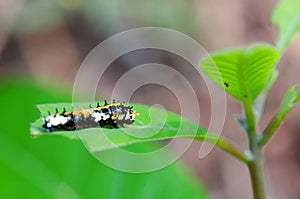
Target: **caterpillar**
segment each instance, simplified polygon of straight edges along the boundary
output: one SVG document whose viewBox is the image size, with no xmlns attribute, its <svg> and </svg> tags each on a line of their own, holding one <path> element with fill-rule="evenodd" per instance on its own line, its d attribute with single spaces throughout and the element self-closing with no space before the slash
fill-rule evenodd
<svg viewBox="0 0 300 199">
<path fill-rule="evenodd" d="M 110 104 L 105 100 L 103 107 L 98 102 L 96 107 L 93 109 L 91 105 L 88 109 L 84 109 L 68 111 L 64 108 L 60 113 L 56 107 L 56 113 L 52 114 L 48 111 L 49 117 L 42 117 L 44 124 L 41 126 L 48 132 L 52 132 L 58 130 L 73 130 L 86 128 L 97 127 L 110 127 L 115 128 L 124 127 L 124 124 L 131 124 L 135 121 L 135 117 L 139 114 L 132 110 L 134 106 L 130 106 L 126 104 L 114 101 Z"/>
</svg>

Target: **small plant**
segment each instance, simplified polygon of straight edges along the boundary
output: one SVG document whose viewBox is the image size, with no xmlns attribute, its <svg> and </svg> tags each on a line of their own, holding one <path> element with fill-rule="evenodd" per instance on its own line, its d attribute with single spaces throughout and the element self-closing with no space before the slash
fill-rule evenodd
<svg viewBox="0 0 300 199">
<path fill-rule="evenodd" d="M 249 146 L 247 150 L 241 152 L 222 137 L 217 136 L 208 132 L 204 129 L 189 121 L 184 119 L 177 115 L 169 112 L 165 113 L 159 109 L 152 108 L 151 111 L 155 114 L 156 120 L 152 121 L 150 125 L 144 128 L 134 128 L 145 124 L 149 124 L 151 120 L 148 113 L 150 107 L 133 103 L 136 112 L 140 114 L 132 128 L 127 128 L 126 131 L 132 134 L 143 135 L 144 139 L 141 139 L 124 134 L 121 129 L 101 129 L 102 133 L 100 136 L 109 138 L 110 142 L 105 139 L 99 139 L 101 142 L 93 142 L 93 136 L 90 136 L 85 139 L 89 139 L 87 147 L 92 151 L 101 151 L 136 143 L 182 137 L 183 138 L 189 138 L 212 143 L 247 165 L 251 179 L 254 199 L 266 199 L 266 192 L 264 187 L 262 151 L 282 122 L 286 115 L 300 99 L 300 90 L 293 86 L 287 91 L 277 112 L 264 130 L 260 132 L 257 127 L 257 123 L 262 113 L 266 96 L 268 91 L 278 76 L 276 66 L 287 47 L 294 37 L 300 30 L 300 1 L 296 0 L 282 0 L 275 9 L 271 18 L 272 23 L 278 27 L 279 33 L 275 46 L 263 43 L 255 44 L 242 48 L 234 48 L 215 52 L 200 62 L 200 68 L 205 74 L 234 98 L 241 103 L 244 109 L 244 114 L 237 118 L 242 128 L 247 134 Z M 99 134 L 99 129 L 95 128 L 83 129 L 75 132 L 65 131 L 58 131 L 50 134 L 45 132 L 42 128 L 43 122 L 41 118 L 31 125 L 31 133 L 33 136 L 48 135 L 62 135 L 74 138 L 77 138 L 77 133 L 84 134 Z M 47 104 L 45 105 L 39 105 L 38 108 L 44 116 L 49 110 L 62 109 L 65 107 L 70 108 L 72 104 Z M 153 130 L 157 129 L 160 124 L 159 118 L 164 118 L 167 113 L 166 122 L 158 134 L 151 136 Z M 181 123 L 180 132 L 176 131 Z M 82 103 L 80 106 L 87 106 Z M 194 128 L 197 132 L 195 136 Z"/>
</svg>

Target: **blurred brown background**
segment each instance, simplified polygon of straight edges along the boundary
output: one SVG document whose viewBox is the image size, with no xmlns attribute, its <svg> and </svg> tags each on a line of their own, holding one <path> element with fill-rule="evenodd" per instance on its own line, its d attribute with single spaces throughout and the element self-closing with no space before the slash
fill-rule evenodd
<svg viewBox="0 0 300 199">
<path fill-rule="evenodd" d="M 254 42 L 262 41 L 274 44 L 276 37 L 276 28 L 269 23 L 269 16 L 277 1 L 273 0 L 258 1 L 234 0 L 223 1 L 219 0 L 192 0 L 146 1 L 130 0 L 126 1 L 68 0 L 41 1 L 37 0 L 1 0 L 0 5 L 0 72 L 1 78 L 18 75 L 27 76 L 41 82 L 54 82 L 67 88 L 72 89 L 73 82 L 77 71 L 81 63 L 90 51 L 102 41 L 112 35 L 131 28 L 149 26 L 154 26 L 174 29 L 186 34 L 198 41 L 208 52 L 228 47 L 248 45 Z M 295 199 L 300 199 L 300 152 L 299 148 L 300 140 L 299 124 L 300 106 L 296 106 L 289 115 L 277 134 L 268 145 L 265 151 L 265 164 L 267 189 L 273 199 L 280 199 L 284 198 Z M 205 184 L 213 198 L 220 199 L 248 199 L 252 197 L 249 177 L 247 168 L 239 162 L 218 149 L 214 149 L 204 160 L 198 160 L 199 143 L 194 143 L 182 158 L 185 163 Z M 299 84 L 300 64 L 300 39 L 298 36 L 288 49 L 279 64 L 280 77 L 270 91 L 261 124 L 261 130 L 276 111 L 285 92 L 290 85 Z M 185 64 L 165 53 L 152 52 L 153 57 L 136 52 L 115 62 L 119 70 L 107 70 L 105 81 L 101 80 L 100 91 L 103 96 L 109 96 L 115 82 L 121 73 L 128 70 L 138 64 L 154 60 L 158 62 L 168 64 L 175 68 Z M 144 86 L 136 95 L 133 101 L 144 103 L 162 103 L 168 110 L 179 112 L 175 96 L 164 88 Z M 223 134 L 237 143 L 244 149 L 247 145 L 246 138 L 234 119 L 234 115 L 241 112 L 241 106 L 227 95 L 228 112 Z M 184 73 L 196 90 L 200 104 L 202 125 L 207 126 L 210 118 L 210 111 L 206 106 L 211 102 L 202 81 L 196 78 L 191 69 L 185 69 Z M 152 101 L 144 100 L 149 97 Z M 143 99 L 139 96 L 148 96 Z M 151 98 L 150 96 L 160 96 Z"/>
</svg>

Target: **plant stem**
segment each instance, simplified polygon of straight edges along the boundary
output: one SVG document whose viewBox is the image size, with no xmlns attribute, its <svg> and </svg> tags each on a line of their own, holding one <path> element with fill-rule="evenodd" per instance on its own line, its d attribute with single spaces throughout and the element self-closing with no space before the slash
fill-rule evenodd
<svg viewBox="0 0 300 199">
<path fill-rule="evenodd" d="M 264 183 L 262 165 L 262 149 L 259 145 L 259 144 L 257 140 L 256 125 L 256 121 L 253 112 L 252 103 L 249 101 L 245 102 L 244 103 L 244 107 L 247 123 L 248 136 L 249 144 L 249 148 L 252 154 L 252 159 L 247 164 L 250 175 L 252 186 L 253 194 L 253 198 L 256 199 L 266 199 L 266 196 L 264 187 Z"/>
<path fill-rule="evenodd" d="M 238 151 L 237 150 L 236 148 L 229 143 L 222 139 L 218 139 L 217 143 L 216 144 L 218 147 L 227 152 L 235 157 L 239 160 L 247 164 L 251 161 L 245 156 L 245 155 Z"/>
<path fill-rule="evenodd" d="M 287 114 L 296 104 L 300 99 L 300 90 L 295 88 L 294 86 L 290 88 L 289 89 L 286 93 L 283 99 L 280 107 L 276 114 L 263 132 L 258 141 L 260 146 L 262 146 L 266 144 L 271 138 L 277 129 L 280 125 Z"/>
<path fill-rule="evenodd" d="M 251 102 L 245 102 L 244 104 L 244 108 L 247 124 L 248 138 L 250 151 L 253 152 L 255 150 L 256 146 L 255 147 L 256 137 L 256 122 L 254 117 L 253 110 Z"/>
<path fill-rule="evenodd" d="M 277 129 L 280 125 L 283 119 L 283 117 L 279 117 L 277 114 L 271 121 L 264 131 L 263 132 L 261 136 L 260 136 L 258 141 L 260 146 L 262 146 L 266 144 L 271 138 Z"/>
<path fill-rule="evenodd" d="M 247 164 L 250 175 L 253 193 L 253 198 L 256 199 L 266 199 L 266 195 L 264 187 L 264 182 L 262 165 L 261 152 L 262 152 L 260 148 L 253 154 L 254 159 Z"/>
<path fill-rule="evenodd" d="M 250 160 L 247 156 L 236 149 L 236 147 L 235 147 L 227 141 L 221 137 L 216 136 L 212 135 L 208 136 L 207 135 L 205 136 L 195 136 L 197 137 L 184 136 L 185 138 L 189 138 L 196 139 L 196 140 L 212 144 L 214 144 L 221 149 L 226 152 L 230 154 L 234 157 L 246 164 L 247 164 L 251 161 Z"/>
</svg>

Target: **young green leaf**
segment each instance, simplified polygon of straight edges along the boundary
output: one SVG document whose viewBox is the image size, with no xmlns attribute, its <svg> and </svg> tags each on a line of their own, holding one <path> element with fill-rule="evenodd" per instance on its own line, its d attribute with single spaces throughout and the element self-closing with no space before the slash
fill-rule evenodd
<svg viewBox="0 0 300 199">
<path fill-rule="evenodd" d="M 210 78 L 217 84 L 228 92 L 232 96 L 238 100 L 242 102 L 248 101 L 253 102 L 261 91 L 262 91 L 265 85 L 271 70 L 275 64 L 279 56 L 278 51 L 270 45 L 262 44 L 257 44 L 246 48 L 222 50 L 214 53 L 209 57 L 205 58 L 200 64 L 200 69 Z"/>
<path fill-rule="evenodd" d="M 286 48 L 295 36 L 300 30 L 300 1 L 298 0 L 281 0 L 274 10 L 272 14 L 271 19 L 272 23 L 274 24 L 278 27 L 279 31 L 279 35 L 278 37 L 276 46 L 282 51 Z"/>
<path fill-rule="evenodd" d="M 290 88 L 285 95 L 280 108 L 278 112 L 278 113 L 281 117 L 286 115 L 289 110 L 294 107 L 295 104 L 299 101 L 300 97 L 300 90 L 295 88 L 294 86 Z"/>
<path fill-rule="evenodd" d="M 271 121 L 267 127 L 264 131 L 262 135 L 259 140 L 260 145 L 262 145 L 266 144 L 271 137 L 282 122 L 287 113 L 291 110 L 300 99 L 300 90 L 295 88 L 296 87 L 291 87 L 287 92 L 284 97 L 280 107 L 278 111 Z"/>
<path fill-rule="evenodd" d="M 42 127 L 43 122 L 41 118 L 31 124 L 31 134 L 33 137 L 37 137 L 45 135 L 62 135 L 71 138 L 81 138 L 90 151 L 97 152 L 138 143 L 176 138 L 186 138 L 209 142 L 207 143 L 215 144 L 222 149 L 228 152 L 245 163 L 247 159 L 231 145 L 219 137 L 206 131 L 206 130 L 174 113 L 166 112 L 160 109 L 138 104 L 133 104 L 134 110 L 139 113 L 133 125 L 126 126 L 125 128 L 90 128 L 73 131 L 55 131 L 51 133 L 46 132 Z M 37 105 L 42 115 L 47 115 L 48 110 L 52 111 L 56 109 L 62 110 L 64 107 L 68 109 L 73 105 L 61 102 L 61 104 L 55 104 Z M 87 104 L 78 104 L 73 106 L 76 109 L 83 107 L 88 107 Z"/>
</svg>

